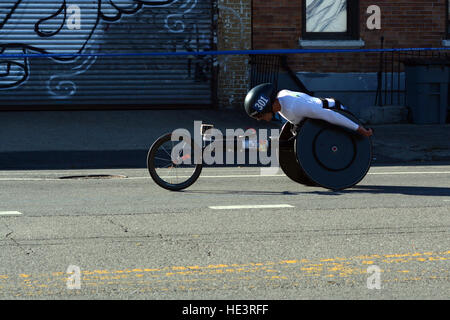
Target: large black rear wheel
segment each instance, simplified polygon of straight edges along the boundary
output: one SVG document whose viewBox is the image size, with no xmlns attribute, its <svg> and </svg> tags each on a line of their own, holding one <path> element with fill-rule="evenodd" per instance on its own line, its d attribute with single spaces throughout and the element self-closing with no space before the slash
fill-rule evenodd
<svg viewBox="0 0 450 320">
<path fill-rule="evenodd" d="M 302 171 L 314 182 L 318 185 L 331 190 L 340 190 L 354 186 L 364 178 L 370 168 L 372 159 L 372 145 L 370 137 L 365 137 L 344 127 L 333 125 L 322 120 L 311 119 L 307 119 L 299 129 L 296 138 L 296 151 L 297 159 Z M 361 125 L 358 119 L 349 112 L 341 110 L 334 110 L 358 124 Z"/>
<path fill-rule="evenodd" d="M 290 122 L 286 122 L 283 127 L 280 134 L 279 141 L 279 146 L 278 150 L 279 162 L 280 167 L 287 177 L 296 182 L 303 184 L 307 186 L 315 186 L 315 184 L 305 173 L 299 165 L 295 151 L 295 137 L 296 137 L 292 131 L 293 126 Z"/>
</svg>

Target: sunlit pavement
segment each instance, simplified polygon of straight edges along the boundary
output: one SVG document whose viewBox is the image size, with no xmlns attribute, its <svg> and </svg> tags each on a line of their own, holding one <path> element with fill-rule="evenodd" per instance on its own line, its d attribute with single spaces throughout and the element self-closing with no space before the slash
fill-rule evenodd
<svg viewBox="0 0 450 320">
<path fill-rule="evenodd" d="M 199 180 L 184 192 L 171 192 L 160 188 L 150 179 L 146 169 L 56 171 L 0 171 L 0 294 L 3 299 L 81 298 L 188 299 L 429 299 L 449 298 L 450 166 L 437 166 L 393 166 L 373 167 L 363 181 L 353 188 L 339 192 L 297 184 L 281 173 L 262 175 L 260 168 L 205 168 Z M 64 177 L 106 175 L 89 179 L 60 179 Z"/>
</svg>

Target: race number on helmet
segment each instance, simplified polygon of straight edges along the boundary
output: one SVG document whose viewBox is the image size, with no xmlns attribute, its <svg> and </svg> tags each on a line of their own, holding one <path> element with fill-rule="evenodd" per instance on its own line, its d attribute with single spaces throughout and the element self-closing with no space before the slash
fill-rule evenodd
<svg viewBox="0 0 450 320">
<path fill-rule="evenodd" d="M 244 105 L 246 111 L 249 116 L 254 117 L 259 114 L 270 112 L 272 111 L 272 106 L 275 96 L 275 87 L 269 83 L 264 83 L 266 84 L 261 84 L 251 89 L 246 96 L 245 100 Z"/>
</svg>

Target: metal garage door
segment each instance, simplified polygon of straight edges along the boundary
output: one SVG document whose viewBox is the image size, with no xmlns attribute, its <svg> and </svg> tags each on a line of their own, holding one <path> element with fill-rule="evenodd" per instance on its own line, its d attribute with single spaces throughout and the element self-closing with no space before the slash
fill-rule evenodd
<svg viewBox="0 0 450 320">
<path fill-rule="evenodd" d="M 0 53 L 6 55 L 39 53 L 44 54 L 78 53 L 89 54 L 168 52 L 213 50 L 214 37 L 213 0 L 163 0 L 157 1 L 123 0 L 2 0 L 0 4 Z M 59 107 L 87 108 L 99 106 L 118 108 L 156 106 L 161 107 L 212 105 L 213 71 L 211 57 L 189 56 L 85 56 L 57 58 L 42 57 L 38 58 L 0 57 L 0 108 L 13 109 Z"/>
</svg>

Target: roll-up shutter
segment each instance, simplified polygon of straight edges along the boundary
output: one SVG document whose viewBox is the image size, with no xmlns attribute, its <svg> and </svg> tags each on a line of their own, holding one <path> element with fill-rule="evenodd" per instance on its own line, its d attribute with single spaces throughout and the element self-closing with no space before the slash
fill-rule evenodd
<svg viewBox="0 0 450 320">
<path fill-rule="evenodd" d="M 209 106 L 213 104 L 213 65 L 211 56 L 156 56 L 134 55 L 138 53 L 202 51 L 213 50 L 214 35 L 213 0 L 53 0 L 0 0 L 0 53 L 4 55 L 38 54 L 83 54 L 77 57 L 0 57 L 0 108 L 17 109 L 35 107 L 39 109 L 64 107 L 85 108 L 100 106 L 111 108 Z M 122 56 L 104 56 L 118 53 L 129 54 Z M 85 54 L 100 54 L 100 56 L 89 56 Z"/>
</svg>

